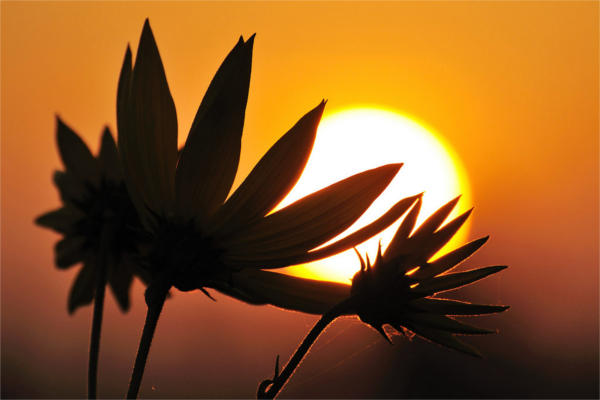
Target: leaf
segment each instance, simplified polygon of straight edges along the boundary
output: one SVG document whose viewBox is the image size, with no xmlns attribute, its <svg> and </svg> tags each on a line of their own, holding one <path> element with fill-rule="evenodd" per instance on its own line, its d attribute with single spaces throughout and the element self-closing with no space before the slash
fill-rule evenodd
<svg viewBox="0 0 600 400">
<path fill-rule="evenodd" d="M 486 237 L 473 241 L 441 257 L 430 263 L 421 266 L 421 268 L 411 275 L 411 278 L 418 280 L 423 280 L 432 278 L 457 266 L 480 248 L 489 238 L 487 235 Z"/>
<path fill-rule="evenodd" d="M 418 325 L 433 329 L 446 331 L 454 333 L 465 334 L 488 334 L 495 333 L 495 331 L 485 329 L 472 326 L 442 315 L 426 313 L 411 313 L 403 315 L 402 319 L 410 322 L 414 326 Z"/>
<path fill-rule="evenodd" d="M 95 269 L 95 265 L 88 260 L 84 264 L 78 274 L 69 294 L 68 301 L 68 311 L 71 315 L 77 308 L 91 303 L 94 298 L 97 275 L 97 271 Z"/>
<path fill-rule="evenodd" d="M 431 298 L 419 298 L 411 301 L 411 305 L 413 305 L 420 310 L 438 314 L 449 315 L 477 315 L 497 313 L 507 310 L 509 306 L 488 305 L 474 304 L 455 300 Z"/>
<path fill-rule="evenodd" d="M 421 194 L 401 200 L 397 203 L 378 219 L 349 235 L 331 244 L 309 252 L 303 251 L 297 251 L 286 254 L 271 255 L 257 254 L 252 255 L 247 254 L 236 259 L 236 262 L 247 267 L 276 268 L 319 260 L 333 255 L 349 249 L 361 243 L 382 231 L 392 224 L 406 212 L 421 196 Z"/>
<path fill-rule="evenodd" d="M 254 251 L 261 254 L 286 253 L 297 251 L 307 251 L 330 239 L 343 231 L 358 219 L 387 186 L 399 169 L 402 164 L 391 164 L 366 171 L 352 176 L 305 197 L 286 207 L 262 219 L 254 225 L 223 240 L 229 256 L 237 254 L 246 255 Z"/>
<path fill-rule="evenodd" d="M 72 207 L 65 206 L 42 215 L 35 220 L 35 223 L 40 226 L 49 228 L 59 233 L 68 234 L 73 232 L 75 223 L 81 218 L 82 214 Z"/>
<path fill-rule="evenodd" d="M 484 278 L 507 268 L 506 266 L 491 266 L 464 272 L 449 274 L 440 276 L 419 284 L 419 285 L 412 290 L 417 293 L 430 293 L 430 294 L 458 288 Z"/>
<path fill-rule="evenodd" d="M 126 102 L 125 106 L 118 101 L 117 110 L 121 115 L 119 127 L 119 144 L 124 166 L 130 187 L 130 191 L 138 191 L 143 202 L 156 212 L 168 213 L 173 205 L 175 170 L 177 159 L 177 121 L 175 107 L 168 85 L 159 52 L 148 21 L 146 20 L 142 33 L 132 74 L 129 94 L 125 96 L 128 77 L 127 66 L 127 54 L 121 76 L 120 89 L 121 100 Z"/>
<path fill-rule="evenodd" d="M 100 150 L 98 159 L 100 164 L 100 167 L 104 177 L 114 182 L 120 182 L 123 178 L 122 174 L 121 163 L 115 141 L 108 127 L 105 127 L 102 136 Z"/>
<path fill-rule="evenodd" d="M 297 182 L 307 162 L 314 143 L 318 125 L 324 110 L 325 103 L 323 100 L 318 106 L 305 115 L 282 137 L 267 152 L 240 186 L 218 211 L 214 221 L 211 225 L 223 228 L 218 230 L 219 234 L 231 232 L 248 223 L 264 216 L 279 203 Z"/>
<path fill-rule="evenodd" d="M 408 324 L 403 324 L 407 328 L 423 338 L 446 347 L 448 347 L 463 353 L 468 354 L 480 358 L 482 357 L 481 353 L 473 347 L 461 341 L 448 332 L 431 329 L 407 323 Z"/>
<path fill-rule="evenodd" d="M 99 173 L 97 161 L 92 154 L 87 146 L 75 132 L 69 127 L 57 116 L 56 118 L 57 126 L 57 142 L 60 155 L 66 169 L 80 180 L 96 184 L 98 183 Z"/>
<path fill-rule="evenodd" d="M 81 236 L 66 236 L 55 245 L 55 260 L 56 266 L 60 269 L 65 269 L 70 267 L 79 262 L 83 261 L 85 256 L 85 249 L 86 239 Z"/>
<path fill-rule="evenodd" d="M 186 217 L 194 217 L 203 223 L 225 201 L 235 177 L 240 155 L 242 133 L 249 87 L 254 36 L 244 43 L 242 37 L 225 59 L 209 86 L 197 112 L 179 160 L 176 175 L 176 196 L 179 212 Z"/>
<path fill-rule="evenodd" d="M 266 271 L 251 269 L 245 269 L 238 272 L 231 273 L 230 285 L 225 285 L 223 281 L 215 282 L 217 284 L 210 286 L 226 294 L 251 304 L 270 304 L 284 309 L 319 315 L 327 312 L 334 306 L 350 296 L 350 285 L 339 283 L 302 278 Z"/>
</svg>

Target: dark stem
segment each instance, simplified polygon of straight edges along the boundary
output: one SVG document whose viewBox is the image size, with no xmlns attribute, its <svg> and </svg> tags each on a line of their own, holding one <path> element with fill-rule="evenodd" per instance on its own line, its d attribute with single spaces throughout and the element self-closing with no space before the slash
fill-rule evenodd
<svg viewBox="0 0 600 400">
<path fill-rule="evenodd" d="M 98 275 L 97 286 L 95 292 L 92 326 L 90 343 L 88 373 L 88 399 L 97 399 L 97 386 L 98 364 L 100 344 L 101 330 L 103 315 L 105 292 L 107 277 L 106 247 L 104 242 L 107 236 L 103 234 L 100 239 L 100 246 L 98 252 Z"/>
<path fill-rule="evenodd" d="M 146 318 L 131 378 L 127 395 L 127 399 L 136 399 L 138 395 L 148 355 L 158 320 L 164 304 L 170 286 L 163 285 L 159 288 L 152 285 L 146 290 L 146 300 L 148 307 Z M 152 292 L 152 299 L 149 301 L 149 293 Z"/>
<path fill-rule="evenodd" d="M 261 383 L 258 388 L 257 395 L 257 399 L 274 399 L 278 394 L 297 368 L 318 337 L 324 330 L 327 326 L 337 318 L 347 313 L 350 304 L 348 300 L 339 304 L 323 315 L 313 327 L 286 365 L 281 374 L 277 374 L 277 366 L 276 369 L 276 376 L 272 379 L 266 380 Z"/>
</svg>

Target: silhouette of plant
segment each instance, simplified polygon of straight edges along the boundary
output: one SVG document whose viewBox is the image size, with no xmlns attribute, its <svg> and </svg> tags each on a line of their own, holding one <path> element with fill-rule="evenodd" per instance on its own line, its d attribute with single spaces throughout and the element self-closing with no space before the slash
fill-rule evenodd
<svg viewBox="0 0 600 400">
<path fill-rule="evenodd" d="M 55 245 L 55 264 L 61 270 L 83 263 L 68 296 L 68 311 L 71 315 L 78 307 L 94 302 L 88 377 L 88 395 L 93 399 L 96 395 L 97 367 L 105 289 L 108 283 L 122 311 L 127 311 L 130 305 L 129 290 L 134 274 L 146 279 L 143 271 L 136 267 L 133 259 L 136 245 L 136 232 L 141 228 L 135 209 L 129 198 L 123 181 L 120 163 L 115 142 L 108 128 L 103 131 L 99 156 L 95 158 L 77 134 L 57 117 L 57 145 L 66 171 L 54 172 L 54 182 L 58 189 L 63 203 L 62 207 L 38 217 L 35 221 L 38 225 L 52 229 L 65 236 Z"/>
<path fill-rule="evenodd" d="M 283 371 L 279 373 L 279 356 L 276 362 L 274 378 L 263 381 L 258 387 L 257 398 L 274 398 L 278 394 L 322 331 L 339 316 L 356 315 L 365 323 L 377 330 L 387 341 L 392 342 L 382 327 L 387 324 L 402 334 L 415 334 L 436 343 L 473 356 L 482 356 L 476 349 L 458 339 L 455 335 L 487 334 L 496 332 L 466 324 L 448 316 L 470 316 L 502 312 L 507 306 L 473 304 L 465 302 L 434 297 L 438 293 L 458 288 L 505 269 L 505 266 L 493 266 L 455 273 L 445 273 L 457 266 L 476 251 L 487 241 L 488 236 L 471 242 L 430 262 L 430 260 L 454 235 L 470 215 L 471 210 L 440 227 L 457 203 L 458 197 L 442 207 L 432 215 L 412 234 L 421 204 L 421 198 L 417 201 L 401 224 L 383 255 L 380 247 L 375 261 L 372 265 L 367 255 L 366 262 L 358 252 L 361 268 L 355 275 L 344 299 L 342 285 L 321 285 L 306 280 L 300 281 L 291 277 L 279 280 L 279 291 L 285 291 L 288 285 L 296 294 L 295 303 L 284 304 L 286 308 L 321 312 L 322 316 L 309 333 L 289 361 Z M 271 281 L 278 279 L 272 276 Z"/>
<path fill-rule="evenodd" d="M 388 226 L 414 203 L 416 196 L 400 202 L 379 219 L 364 229 L 316 252 L 311 251 L 345 230 L 370 206 L 396 174 L 402 164 L 390 164 L 354 175 L 306 197 L 276 212 L 268 214 L 294 186 L 307 161 L 324 107 L 324 101 L 299 120 L 263 157 L 236 191 L 227 199 L 237 170 L 249 83 L 254 35 L 247 42 L 241 38 L 223 62 L 209 86 L 196 115 L 184 146 L 178 159 L 176 112 L 156 43 L 149 24 L 146 19 L 133 68 L 131 50 L 127 48 L 119 81 L 117 100 L 118 143 L 128 190 L 148 234 L 141 244 L 144 266 L 152 277 L 145 294 L 148 312 L 128 393 L 129 398 L 137 397 L 149 349 L 166 295 L 172 286 L 183 291 L 198 289 L 210 297 L 206 289 L 212 287 L 248 302 L 256 301 L 234 286 L 232 276 L 244 269 L 277 268 L 325 257 L 354 246 Z"/>
</svg>

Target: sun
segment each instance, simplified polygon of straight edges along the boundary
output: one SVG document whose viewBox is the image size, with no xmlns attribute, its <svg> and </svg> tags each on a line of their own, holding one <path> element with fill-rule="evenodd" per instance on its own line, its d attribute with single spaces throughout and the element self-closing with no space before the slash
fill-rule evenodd
<svg viewBox="0 0 600 400">
<path fill-rule="evenodd" d="M 389 163 L 404 163 L 398 174 L 383 193 L 356 223 L 340 236 L 350 233 L 373 221 L 403 197 L 425 192 L 418 224 L 441 206 L 458 195 L 463 195 L 451 218 L 471 208 L 471 195 L 466 173 L 458 157 L 447 143 L 430 128 L 419 122 L 395 112 L 375 108 L 361 107 L 336 112 L 323 118 L 318 130 L 314 147 L 306 167 L 297 184 L 278 207 L 282 207 L 334 182 L 359 172 Z M 297 276 L 348 283 L 359 267 L 359 262 L 353 249 L 324 260 L 288 268 L 284 272 Z M 376 254 L 379 241 L 385 249 L 399 225 L 399 221 L 386 230 L 357 247 L 362 254 L 367 252 L 372 260 Z M 438 254 L 443 254 L 465 242 L 469 228 L 467 223 L 459 232 Z"/>
</svg>

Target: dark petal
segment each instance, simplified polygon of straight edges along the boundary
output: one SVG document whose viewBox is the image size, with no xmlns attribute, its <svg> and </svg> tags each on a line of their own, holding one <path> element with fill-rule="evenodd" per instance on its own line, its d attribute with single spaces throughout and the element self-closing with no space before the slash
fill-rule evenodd
<svg viewBox="0 0 600 400">
<path fill-rule="evenodd" d="M 406 244 L 408 238 L 415 226 L 422 204 L 422 200 L 421 196 L 411 209 L 407 216 L 403 220 L 389 244 L 384 254 L 384 259 L 389 260 L 395 258 Z"/>
<path fill-rule="evenodd" d="M 128 129 L 130 123 L 129 118 L 129 114 L 127 111 L 131 87 L 132 63 L 132 53 L 129 45 L 128 44 L 119 78 L 117 94 L 117 128 L 119 135 L 122 135 L 124 131 Z M 121 138 L 119 138 L 119 146 L 121 146 Z M 127 140 L 129 137 L 125 137 Z"/>
<path fill-rule="evenodd" d="M 411 301 L 411 305 L 415 306 L 417 309 L 428 312 L 445 315 L 478 315 L 496 313 L 507 310 L 509 306 L 488 305 L 476 304 L 454 300 L 447 299 L 427 298 L 422 298 Z"/>
<path fill-rule="evenodd" d="M 57 141 L 59 152 L 67 171 L 71 173 L 82 181 L 94 183 L 98 183 L 99 172 L 97 160 L 94 157 L 87 146 L 75 132 L 69 127 L 57 116 L 56 118 L 57 126 Z"/>
<path fill-rule="evenodd" d="M 108 283 L 119 306 L 122 311 L 125 312 L 129 310 L 130 304 L 129 292 L 133 280 L 133 276 L 129 267 L 123 263 L 119 263 L 110 267 L 109 270 Z"/>
<path fill-rule="evenodd" d="M 61 199 L 65 204 L 77 205 L 84 200 L 89 191 L 81 180 L 74 176 L 72 172 L 55 171 L 53 175 L 53 180 L 59 191 Z"/>
<path fill-rule="evenodd" d="M 489 334 L 496 333 L 496 331 L 489 330 L 472 326 L 442 315 L 425 313 L 412 313 L 403 315 L 402 320 L 407 321 L 412 325 L 417 325 L 438 330 L 441 330 L 453 333 L 464 334 Z"/>
<path fill-rule="evenodd" d="M 426 261 L 435 255 L 443 246 L 447 244 L 456 233 L 464 224 L 472 212 L 472 208 L 445 225 L 437 231 L 428 237 L 424 238 L 417 243 L 415 251 L 419 260 Z M 421 250 L 417 250 L 419 247 Z"/>
<path fill-rule="evenodd" d="M 419 194 L 402 200 L 397 203 L 378 219 L 349 235 L 331 244 L 310 252 L 303 251 L 298 251 L 274 256 L 273 254 L 268 256 L 253 254 L 248 254 L 235 259 L 235 262 L 248 267 L 273 268 L 278 268 L 291 265 L 310 262 L 325 258 L 349 249 L 361 243 L 382 231 L 392 224 L 401 217 L 412 204 L 423 195 Z"/>
<path fill-rule="evenodd" d="M 474 282 L 505 269 L 508 267 L 504 266 L 492 266 L 463 272 L 444 275 L 429 280 L 420 284 L 412 290 L 417 293 L 426 293 L 430 294 L 455 289 Z"/>
<path fill-rule="evenodd" d="M 92 262 L 87 261 L 80 270 L 71 289 L 68 300 L 68 311 L 71 315 L 78 307 L 90 304 L 94 298 L 96 285 L 97 273 L 95 266 Z"/>
<path fill-rule="evenodd" d="M 279 203 L 297 182 L 306 164 L 314 143 L 317 128 L 325 106 L 324 100 L 315 108 L 302 117 L 290 130 L 271 147 L 240 186 L 216 214 L 213 226 L 224 227 L 218 231 L 222 234 L 230 232 L 256 219 L 264 216 Z"/>
<path fill-rule="evenodd" d="M 451 334 L 447 332 L 423 327 L 418 325 L 410 324 L 403 324 L 407 328 L 416 334 L 428 340 L 446 347 L 448 347 L 463 353 L 468 354 L 480 358 L 482 357 L 481 353 L 473 347 L 461 341 Z"/>
<path fill-rule="evenodd" d="M 452 211 L 458 202 L 461 196 L 458 196 L 441 207 L 433 214 L 424 221 L 415 232 L 411 237 L 425 236 L 429 236 L 439 228 L 449 215 Z"/>
<path fill-rule="evenodd" d="M 350 293 L 350 285 L 295 277 L 272 272 L 252 269 L 245 269 L 231 274 L 230 283 L 218 282 L 210 286 L 226 294 L 252 304 L 270 304 L 284 309 L 313 314 L 324 314 L 336 305 L 349 297 Z"/>
<path fill-rule="evenodd" d="M 432 262 L 424 265 L 410 277 L 416 280 L 423 280 L 432 278 L 457 266 L 480 248 L 490 238 L 488 236 L 471 242 L 449 253 L 448 253 Z"/>
<path fill-rule="evenodd" d="M 66 206 L 44 214 L 37 218 L 36 217 L 35 223 L 40 226 L 49 228 L 59 233 L 67 234 L 73 232 L 75 223 L 81 218 L 82 214 L 72 207 Z"/>
<path fill-rule="evenodd" d="M 114 182 L 118 182 L 122 181 L 122 174 L 121 163 L 115 141 L 108 127 L 105 127 L 102 136 L 99 156 L 98 158 L 103 176 Z"/>
<path fill-rule="evenodd" d="M 86 238 L 79 236 L 66 236 L 55 245 L 55 262 L 58 268 L 65 269 L 70 267 L 84 260 L 86 254 L 84 246 L 86 242 Z"/>
<path fill-rule="evenodd" d="M 358 219 L 387 186 L 399 170 L 401 164 L 391 164 L 360 173 L 343 180 L 305 197 L 286 207 L 262 219 L 254 225 L 243 231 L 237 232 L 223 241 L 231 256 L 251 254 L 253 252 L 259 252 L 266 255 L 270 253 L 282 254 L 284 252 L 307 251 L 325 242 L 342 232 Z"/>
<path fill-rule="evenodd" d="M 254 35 L 246 43 L 241 39 L 225 59 L 211 82 L 197 112 L 179 160 L 176 175 L 176 195 L 179 212 L 188 217 L 195 217 L 201 222 L 206 220 L 226 199 L 236 174 L 240 155 L 242 133 L 249 87 Z"/>
<path fill-rule="evenodd" d="M 141 36 L 131 80 L 131 87 L 125 108 L 124 127 L 119 126 L 119 149 L 123 158 L 123 166 L 128 180 L 135 185 L 144 203 L 157 212 L 169 213 L 173 205 L 175 171 L 177 160 L 177 122 L 175 106 L 168 85 L 158 49 L 148 21 L 146 19 Z"/>
</svg>

